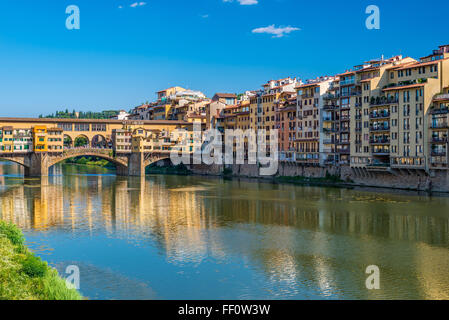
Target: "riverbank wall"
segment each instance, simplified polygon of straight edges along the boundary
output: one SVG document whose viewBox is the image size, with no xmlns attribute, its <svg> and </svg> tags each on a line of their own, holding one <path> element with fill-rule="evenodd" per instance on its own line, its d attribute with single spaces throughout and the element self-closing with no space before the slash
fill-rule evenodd
<svg viewBox="0 0 449 320">
<path fill-rule="evenodd" d="M 307 166 L 292 162 L 280 162 L 277 175 L 273 176 L 262 176 L 259 174 L 260 168 L 256 165 L 233 165 L 229 166 L 217 165 L 191 165 L 187 166 L 192 173 L 198 175 L 227 176 L 275 180 L 286 177 L 297 178 L 303 178 L 302 181 L 306 182 L 309 180 L 313 182 L 325 185 L 328 179 L 330 185 L 353 186 L 387 188 L 422 191 L 442 192 L 449 193 L 449 173 L 445 170 L 437 170 L 429 172 L 422 170 L 391 169 L 378 171 L 359 168 L 352 168 L 348 166 L 343 166 L 339 167 L 333 166 Z"/>
</svg>

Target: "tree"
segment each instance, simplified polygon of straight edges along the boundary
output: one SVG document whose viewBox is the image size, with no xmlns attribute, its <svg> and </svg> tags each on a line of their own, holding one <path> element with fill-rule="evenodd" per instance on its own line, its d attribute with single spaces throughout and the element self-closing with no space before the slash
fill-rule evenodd
<svg viewBox="0 0 449 320">
<path fill-rule="evenodd" d="M 80 147 L 87 146 L 88 144 L 88 139 L 86 137 L 82 136 L 78 137 L 75 140 L 74 146 L 76 147 Z"/>
</svg>

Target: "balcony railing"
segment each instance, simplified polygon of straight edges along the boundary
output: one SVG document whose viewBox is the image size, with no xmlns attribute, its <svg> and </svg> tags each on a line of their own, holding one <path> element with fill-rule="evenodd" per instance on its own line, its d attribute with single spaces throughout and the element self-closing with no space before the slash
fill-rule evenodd
<svg viewBox="0 0 449 320">
<path fill-rule="evenodd" d="M 343 149 L 338 149 L 337 151 L 338 153 L 349 154 L 350 152 L 350 148 L 341 148 Z"/>
<path fill-rule="evenodd" d="M 325 94 L 324 96 L 323 94 L 323 99 L 326 100 L 333 100 L 339 98 L 339 94 Z"/>
<path fill-rule="evenodd" d="M 372 154 L 377 155 L 388 155 L 390 154 L 390 150 L 386 150 L 387 149 L 383 150 L 372 150 Z"/>
<path fill-rule="evenodd" d="M 431 127 L 433 129 L 444 129 L 449 128 L 448 122 L 444 121 L 442 122 L 432 122 Z"/>
<path fill-rule="evenodd" d="M 351 85 L 351 84 L 355 84 L 355 79 L 347 79 L 349 80 L 344 80 L 340 81 L 340 86 Z"/>
<path fill-rule="evenodd" d="M 446 156 L 447 154 L 448 153 L 444 150 L 432 150 L 431 153 L 432 156 Z"/>
<path fill-rule="evenodd" d="M 386 118 L 390 117 L 390 114 L 391 113 L 383 111 L 385 112 L 371 113 L 370 114 L 370 119 L 373 119 Z"/>
<path fill-rule="evenodd" d="M 440 94 L 435 96 L 434 99 L 437 100 L 437 99 L 440 100 L 449 100 L 449 93 L 445 94 Z"/>
<path fill-rule="evenodd" d="M 433 114 L 445 114 L 449 113 L 449 108 L 445 107 L 441 108 L 436 108 L 431 110 L 430 113 Z"/>
<path fill-rule="evenodd" d="M 374 167 L 384 168 L 388 168 L 390 167 L 390 163 L 378 162 L 374 163 L 371 163 L 367 165 L 367 167 L 376 168 Z"/>
<path fill-rule="evenodd" d="M 387 139 L 384 138 L 380 139 L 370 139 L 370 143 L 373 144 L 388 144 L 390 143 L 390 139 Z"/>
<path fill-rule="evenodd" d="M 432 137 L 430 142 L 433 143 L 446 143 L 448 142 L 448 138 L 446 137 Z"/>
<path fill-rule="evenodd" d="M 385 97 L 380 97 L 376 98 L 372 98 L 370 102 L 370 105 L 373 106 L 379 106 L 384 105 L 395 104 L 399 102 L 399 99 L 398 99 L 394 97 L 387 98 Z"/>
<path fill-rule="evenodd" d="M 380 131 L 389 131 L 390 129 L 390 127 L 388 126 L 379 126 L 375 127 L 370 127 L 370 131 L 375 131 L 373 132 Z"/>
<path fill-rule="evenodd" d="M 323 108 L 323 110 L 334 110 L 338 109 L 338 106 L 334 105 L 324 105 Z"/>
</svg>

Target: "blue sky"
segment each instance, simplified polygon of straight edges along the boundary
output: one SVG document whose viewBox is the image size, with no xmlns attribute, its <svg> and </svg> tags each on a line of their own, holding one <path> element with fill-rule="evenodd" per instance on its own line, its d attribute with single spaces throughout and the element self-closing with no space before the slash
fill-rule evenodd
<svg viewBox="0 0 449 320">
<path fill-rule="evenodd" d="M 427 4 L 420 1 L 365 1 L 239 0 L 228 1 L 218 0 L 144 0 L 144 5 L 131 6 L 137 0 L 20 0 L 1 0 L 0 5 L 0 116 L 36 116 L 63 108 L 82 110 L 129 109 L 147 100 L 154 100 L 156 91 L 176 85 L 202 91 L 211 97 L 216 92 L 239 92 L 257 89 L 268 80 L 290 76 L 296 76 L 304 79 L 321 75 L 333 75 L 369 59 L 398 54 L 418 58 L 429 53 L 439 45 L 449 43 L 448 1 L 437 0 Z M 381 13 L 381 30 L 367 30 L 365 8 L 372 4 L 378 5 Z M 67 30 L 65 26 L 67 15 L 65 11 L 68 5 L 76 5 L 80 8 L 81 30 Z M 252 31 L 273 25 L 277 28 L 292 28 L 290 33 L 280 37 Z"/>
</svg>

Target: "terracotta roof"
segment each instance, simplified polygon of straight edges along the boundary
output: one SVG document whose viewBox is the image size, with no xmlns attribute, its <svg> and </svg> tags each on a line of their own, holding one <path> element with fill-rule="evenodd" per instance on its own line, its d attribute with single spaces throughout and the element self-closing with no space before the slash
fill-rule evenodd
<svg viewBox="0 0 449 320">
<path fill-rule="evenodd" d="M 220 98 L 236 98 L 238 97 L 234 94 L 226 93 L 217 93 L 214 95 Z"/>
<path fill-rule="evenodd" d="M 437 61 L 433 61 L 424 63 L 416 63 L 401 67 L 400 67 L 395 70 L 403 70 L 413 68 L 417 68 L 429 65 L 433 65 L 438 63 L 439 61 L 440 60 L 435 60 Z"/>
<path fill-rule="evenodd" d="M 380 69 L 380 66 L 376 66 L 378 67 L 370 67 L 358 70 L 355 72 L 358 73 L 367 72 Z"/>
<path fill-rule="evenodd" d="M 346 71 L 345 73 L 337 74 L 337 76 L 340 76 L 338 77 L 346 75 L 355 74 L 355 72 L 353 71 Z"/>
<path fill-rule="evenodd" d="M 385 91 L 389 91 L 400 90 L 414 88 L 418 87 L 425 86 L 426 83 L 422 83 L 420 84 L 416 84 L 401 86 L 392 87 L 384 89 L 382 90 Z"/>
<path fill-rule="evenodd" d="M 295 87 L 297 88 L 301 88 L 310 87 L 317 86 L 321 83 L 319 82 L 315 83 L 313 83 L 305 84 L 297 86 Z"/>
</svg>

